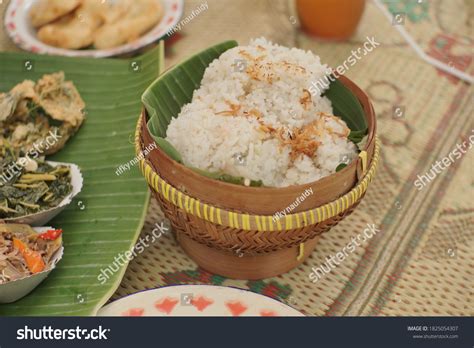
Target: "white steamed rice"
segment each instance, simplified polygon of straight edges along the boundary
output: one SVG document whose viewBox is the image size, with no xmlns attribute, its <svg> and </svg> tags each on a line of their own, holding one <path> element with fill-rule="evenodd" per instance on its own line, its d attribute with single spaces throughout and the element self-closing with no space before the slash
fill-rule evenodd
<svg viewBox="0 0 474 348">
<path fill-rule="evenodd" d="M 220 58 L 213 61 L 206 70 L 199 89 L 194 92 L 192 102 L 184 106 L 177 118 L 172 119 L 167 131 L 167 139 L 181 154 L 185 165 L 213 172 L 222 172 L 252 180 L 262 180 L 265 186 L 281 187 L 312 182 L 333 173 L 340 163 L 352 159 L 356 154 L 356 146 L 346 138 L 350 130 L 340 118 L 332 116 L 333 112 L 330 100 L 318 95 L 310 95 L 308 90 L 312 83 L 322 78 L 327 72 L 328 67 L 320 62 L 319 57 L 308 51 L 276 45 L 262 38 L 251 41 L 248 46 L 238 46 L 223 53 Z M 293 139 L 303 139 L 297 136 L 305 128 L 312 136 L 298 146 Z"/>
</svg>

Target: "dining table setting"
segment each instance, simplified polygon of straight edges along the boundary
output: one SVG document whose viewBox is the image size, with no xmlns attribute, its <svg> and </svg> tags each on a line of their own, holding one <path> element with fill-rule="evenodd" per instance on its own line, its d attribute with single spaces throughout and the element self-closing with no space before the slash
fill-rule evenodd
<svg viewBox="0 0 474 348">
<path fill-rule="evenodd" d="M 474 184 L 474 55 L 474 2 L 470 0 L 344 0 L 337 2 L 326 0 L 182 0 L 98 1 L 92 0 L 51 2 L 49 9 L 42 0 L 0 0 L 0 92 L 1 154 L 26 158 L 14 184 L 0 186 L 0 241 L 26 259 L 18 280 L 0 277 L 0 316 L 385 316 L 473 316 Z M 305 137 L 322 124 L 340 148 L 326 149 L 324 139 L 314 143 Z M 17 203 L 11 201 L 14 190 L 37 189 L 38 180 L 48 194 Z M 327 68 L 336 78 L 301 88 L 299 73 L 325 76 Z M 314 111 L 322 117 L 306 126 L 295 113 Z M 280 176 L 282 150 L 297 165 Z M 321 162 L 308 170 L 299 158 L 316 153 Z M 32 155 L 31 145 L 52 134 L 51 142 Z M 35 126 L 6 131 L 31 116 Z M 297 88 L 304 91 L 296 108 L 289 106 Z M 277 127 L 281 111 L 292 130 Z M 247 96 L 245 100 L 233 95 L 235 86 Z M 264 132 L 252 140 L 253 132 L 252 124 Z M 217 129 L 218 140 L 203 141 Z M 213 113 L 220 117 L 218 129 L 213 127 Z M 260 95 L 273 101 L 263 106 Z M 250 150 L 244 150 L 245 141 L 253 142 Z M 261 145 L 271 138 L 277 145 Z M 22 136 L 29 141 L 14 142 Z M 202 166 L 211 157 L 212 165 Z"/>
</svg>

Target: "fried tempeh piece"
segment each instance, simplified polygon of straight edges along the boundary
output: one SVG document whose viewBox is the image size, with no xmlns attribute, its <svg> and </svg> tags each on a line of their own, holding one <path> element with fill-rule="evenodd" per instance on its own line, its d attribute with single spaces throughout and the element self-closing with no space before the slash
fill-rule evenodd
<svg viewBox="0 0 474 348">
<path fill-rule="evenodd" d="M 0 106 L 5 106 L 6 110 L 0 113 L 0 148 L 7 145 L 16 150 L 28 151 L 36 143 L 43 140 L 51 134 L 58 134 L 58 138 L 54 145 L 47 148 L 43 154 L 52 154 L 60 150 L 68 139 L 78 130 L 85 118 L 84 113 L 85 104 L 73 83 L 66 80 L 63 72 L 44 75 L 36 84 L 28 79 L 18 84 L 9 92 L 0 96 Z"/>
<path fill-rule="evenodd" d="M 64 71 L 51 74 L 45 75 L 35 84 L 35 91 L 39 97 L 36 103 L 42 107 L 48 114 L 53 119 L 64 122 L 76 129 L 81 125 L 84 119 L 83 111 L 85 107 L 85 104 L 73 83 L 65 80 Z"/>
</svg>

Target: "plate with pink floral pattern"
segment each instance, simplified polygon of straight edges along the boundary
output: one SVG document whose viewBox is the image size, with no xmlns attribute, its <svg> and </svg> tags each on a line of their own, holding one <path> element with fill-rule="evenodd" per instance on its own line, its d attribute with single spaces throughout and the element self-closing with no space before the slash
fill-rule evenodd
<svg viewBox="0 0 474 348">
<path fill-rule="evenodd" d="M 35 53 L 57 55 L 73 57 L 93 57 L 98 58 L 122 55 L 134 52 L 168 36 L 169 34 L 174 32 L 173 28 L 178 25 L 184 9 L 184 0 L 155 0 L 161 2 L 163 9 L 163 15 L 159 22 L 151 29 L 133 41 L 118 46 L 105 49 L 96 49 L 92 47 L 84 49 L 68 49 L 51 46 L 39 40 L 37 36 L 37 31 L 31 23 L 30 16 L 30 11 L 36 0 L 11 0 L 5 12 L 4 23 L 6 31 L 13 42 L 22 49 Z M 107 4 L 116 0 L 96 0 L 98 3 Z M 80 17 L 78 20 L 82 21 Z"/>
<path fill-rule="evenodd" d="M 176 285 L 136 293 L 113 302 L 105 306 L 98 312 L 97 316 L 220 316 L 304 316 L 303 314 L 291 307 L 272 298 L 249 291 L 230 287 L 203 285 Z"/>
</svg>

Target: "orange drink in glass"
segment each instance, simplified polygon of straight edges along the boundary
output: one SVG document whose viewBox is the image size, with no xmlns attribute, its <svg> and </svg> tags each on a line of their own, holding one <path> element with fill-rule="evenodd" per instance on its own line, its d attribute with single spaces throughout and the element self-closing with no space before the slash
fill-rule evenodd
<svg viewBox="0 0 474 348">
<path fill-rule="evenodd" d="M 296 0 L 296 5 L 301 25 L 303 30 L 310 35 L 326 39 L 335 40 L 343 40 L 349 38 L 355 31 L 362 15 L 365 5 L 365 0 Z"/>
</svg>

